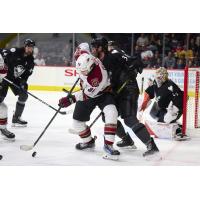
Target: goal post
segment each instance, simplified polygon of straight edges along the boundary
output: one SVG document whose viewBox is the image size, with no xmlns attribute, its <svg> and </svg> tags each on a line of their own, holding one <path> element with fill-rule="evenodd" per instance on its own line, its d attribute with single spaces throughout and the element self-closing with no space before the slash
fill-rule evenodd
<svg viewBox="0 0 200 200">
<path fill-rule="evenodd" d="M 183 134 L 188 134 L 186 133 L 190 130 L 193 130 L 197 128 L 200 128 L 200 108 L 199 110 L 200 102 L 200 68 L 188 68 L 186 65 L 184 72 L 184 97 L 183 104 L 183 120 L 182 125 L 183 123 L 183 129 L 182 127 Z"/>
</svg>

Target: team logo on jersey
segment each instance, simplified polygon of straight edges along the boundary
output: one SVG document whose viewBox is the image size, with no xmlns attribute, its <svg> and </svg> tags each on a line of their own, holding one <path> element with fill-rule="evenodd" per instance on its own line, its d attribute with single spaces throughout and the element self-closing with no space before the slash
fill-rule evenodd
<svg viewBox="0 0 200 200">
<path fill-rule="evenodd" d="M 99 85 L 99 83 L 98 78 L 95 78 L 91 80 L 91 86 L 94 87 L 98 87 Z"/>
<path fill-rule="evenodd" d="M 25 69 L 22 65 L 18 65 L 14 67 L 14 74 L 15 78 L 17 78 L 21 76 L 25 71 Z"/>
</svg>

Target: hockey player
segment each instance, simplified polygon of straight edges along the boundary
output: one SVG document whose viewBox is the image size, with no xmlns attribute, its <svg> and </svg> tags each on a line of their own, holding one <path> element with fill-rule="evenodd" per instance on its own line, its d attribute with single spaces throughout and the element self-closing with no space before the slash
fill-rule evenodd
<svg viewBox="0 0 200 200">
<path fill-rule="evenodd" d="M 139 111 L 142 112 L 146 109 L 147 105 L 150 100 L 155 98 L 155 100 L 152 105 L 150 112 L 150 116 L 158 122 L 167 123 L 165 124 L 173 123 L 177 123 L 177 120 L 181 117 L 183 110 L 183 92 L 172 80 L 168 79 L 168 73 L 166 68 L 162 67 L 161 67 L 156 70 L 155 76 L 155 80 L 153 81 L 153 85 L 148 87 L 145 91 L 143 101 Z M 182 135 L 182 130 L 180 125 L 178 125 L 176 130 L 175 137 L 176 140 L 186 140 L 190 138 L 186 135 Z"/>
<path fill-rule="evenodd" d="M 154 154 L 158 153 L 159 151 L 152 137 L 151 138 L 149 133 L 143 124 L 139 122 L 136 116 L 137 114 L 139 91 L 138 85 L 136 80 L 137 72 L 141 73 L 144 66 L 140 56 L 131 57 L 129 56 L 119 49 L 110 48 L 110 52 L 108 52 L 108 41 L 104 38 L 96 38 L 91 42 L 92 54 L 96 56 L 101 60 L 103 64 L 110 74 L 112 87 L 113 90 L 116 95 L 116 102 L 119 114 L 124 121 L 127 126 L 131 128 L 136 135 L 147 147 L 147 151 L 142 155 L 145 157 Z M 117 143 L 117 146 L 122 147 L 133 146 L 134 143 L 129 134 L 125 132 L 123 127 L 120 121 L 118 119 L 117 130 L 116 134 L 123 140 Z M 152 52 L 148 51 L 149 52 L 142 53 L 141 57 L 145 59 L 152 56 Z M 118 96 L 117 92 L 120 86 L 126 82 L 127 83 L 123 90 L 122 90 Z"/>
<path fill-rule="evenodd" d="M 67 107 L 72 104 L 76 102 L 75 108 L 73 116 L 73 129 L 77 130 L 82 141 L 76 145 L 76 149 L 81 150 L 89 148 L 93 148 L 95 145 L 95 141 L 91 134 L 91 130 L 86 124 L 87 121 L 89 121 L 91 113 L 95 108 L 97 106 L 103 111 L 105 116 L 104 139 L 104 149 L 107 154 L 103 158 L 117 160 L 120 153 L 119 151 L 114 149 L 113 146 L 117 124 L 117 117 L 118 115 L 113 96 L 110 90 L 110 81 L 107 72 L 99 59 L 96 58 L 90 54 L 86 53 L 82 53 L 78 58 L 76 62 L 76 68 L 78 72 L 80 77 L 81 91 L 75 93 L 69 97 L 64 97 L 59 100 L 59 106 L 63 107 Z"/>
<path fill-rule="evenodd" d="M 7 122 L 8 110 L 7 105 L 2 101 L 4 100 L 0 99 L 0 130 L 1 136 L 2 134 L 4 138 L 9 140 L 13 140 L 15 139 L 15 135 L 9 131 L 7 129 Z M 0 88 L 1 90 L 3 78 L 6 76 L 7 72 L 7 67 L 4 63 L 3 57 L 2 57 L 0 53 Z"/>
<path fill-rule="evenodd" d="M 34 49 L 35 43 L 34 41 L 30 39 L 26 39 L 24 43 L 24 47 L 19 48 L 3 49 L 0 52 L 1 54 L 4 59 L 4 61 L 8 68 L 8 73 L 6 77 L 8 79 L 25 90 L 29 89 L 28 88 L 27 80 L 32 73 L 35 64 L 34 63 L 33 51 Z M 2 81 L 2 86 L 0 90 L 0 98 L 2 103 L 7 94 L 8 88 L 9 87 L 11 88 L 12 92 L 16 95 L 18 95 L 18 102 L 17 100 L 15 111 L 12 120 L 13 126 L 23 126 L 21 127 L 27 126 L 27 122 L 21 119 L 21 116 L 24 110 L 25 104 L 27 100 L 28 96 L 28 94 L 21 90 L 10 84 L 5 80 Z"/>
</svg>

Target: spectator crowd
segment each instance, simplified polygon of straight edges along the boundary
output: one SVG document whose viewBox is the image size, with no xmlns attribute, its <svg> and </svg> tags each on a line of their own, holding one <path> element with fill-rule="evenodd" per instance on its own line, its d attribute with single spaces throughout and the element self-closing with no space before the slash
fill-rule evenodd
<svg viewBox="0 0 200 200">
<path fill-rule="evenodd" d="M 200 34 L 196 33 L 191 34 L 179 33 L 167 33 L 163 34 L 159 33 L 148 33 L 134 34 L 134 40 L 132 34 L 120 33 L 115 33 L 111 34 L 101 34 L 109 40 L 114 40 L 118 43 L 120 48 L 124 49 L 128 54 L 141 52 L 143 50 L 153 50 L 154 56 L 148 64 L 148 68 L 157 68 L 163 66 L 168 69 L 184 69 L 187 61 L 189 67 L 200 67 Z M 41 41 L 35 51 L 35 61 L 37 65 L 59 65 L 67 66 L 72 65 L 73 57 L 72 59 L 73 51 L 72 44 L 72 40 L 65 42 L 60 41 L 55 44 L 51 44 L 52 41 L 49 41 L 49 46 L 45 42 L 45 47 Z M 53 35 L 55 38 L 59 37 L 59 35 Z M 74 44 L 77 45 L 77 42 Z"/>
</svg>

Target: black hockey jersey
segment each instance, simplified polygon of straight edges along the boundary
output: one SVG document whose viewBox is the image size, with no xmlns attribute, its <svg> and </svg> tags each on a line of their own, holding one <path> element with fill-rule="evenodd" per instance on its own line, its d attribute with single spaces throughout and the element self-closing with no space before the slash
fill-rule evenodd
<svg viewBox="0 0 200 200">
<path fill-rule="evenodd" d="M 162 109 L 166 109 L 171 101 L 172 101 L 175 106 L 181 111 L 182 111 L 183 107 L 183 92 L 172 80 L 168 80 L 164 82 L 161 87 L 158 87 L 156 81 L 153 82 L 153 85 L 148 87 L 145 91 L 149 96 L 151 100 L 152 99 L 155 97 L 159 107 Z"/>
<path fill-rule="evenodd" d="M 26 82 L 28 78 L 32 73 L 34 68 L 34 59 L 33 55 L 25 55 L 25 51 L 24 47 L 20 48 L 2 49 L 0 49 L 0 52 L 2 56 L 4 59 L 4 61 L 8 68 L 7 78 L 12 81 L 15 82 L 22 82 L 20 81 Z"/>
<path fill-rule="evenodd" d="M 129 82 L 124 89 L 123 92 L 128 93 L 132 92 L 136 90 L 139 91 L 138 85 L 136 79 L 137 74 L 139 70 L 138 71 L 137 65 L 138 67 L 138 61 L 137 57 L 131 57 L 126 54 L 121 50 L 115 50 L 115 49 L 110 52 L 107 53 L 102 61 L 103 64 L 109 73 L 111 80 L 112 88 L 113 88 L 115 92 L 123 85 L 125 81 L 130 80 Z M 141 63 L 140 67 L 142 65 Z"/>
</svg>

